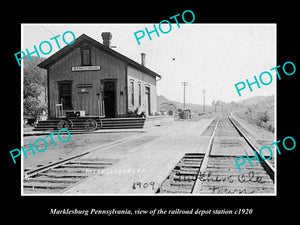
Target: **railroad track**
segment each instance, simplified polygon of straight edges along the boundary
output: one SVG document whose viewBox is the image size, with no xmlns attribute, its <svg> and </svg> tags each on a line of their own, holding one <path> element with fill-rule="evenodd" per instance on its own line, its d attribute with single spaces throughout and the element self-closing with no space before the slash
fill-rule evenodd
<svg viewBox="0 0 300 225">
<path fill-rule="evenodd" d="M 105 169 L 115 164 L 119 160 L 106 158 L 102 159 L 82 159 L 80 155 L 70 160 L 65 161 L 56 163 L 50 166 L 45 166 L 41 168 L 26 173 L 23 182 L 23 188 L 24 194 L 32 194 L 59 193 L 65 189 L 93 175 L 98 173 L 95 171 L 100 171 Z"/>
<path fill-rule="evenodd" d="M 253 168 L 247 162 L 243 165 L 241 173 L 237 167 L 235 161 L 236 158 L 248 155 L 253 158 L 255 150 L 259 156 L 258 149 L 247 136 L 247 132 L 228 114 L 223 113 L 219 117 L 214 119 L 204 132 L 200 135 L 205 136 L 210 136 L 210 141 L 207 150 L 205 154 L 197 153 L 187 153 L 178 163 L 166 179 L 160 186 L 156 193 L 171 194 L 236 194 L 274 194 L 274 170 L 272 165 L 268 162 L 260 158 L 261 164 L 255 159 L 252 160 Z"/>
<path fill-rule="evenodd" d="M 105 145 L 65 159 L 39 167 L 35 169 L 24 171 L 23 184 L 23 194 L 53 194 L 62 193 L 66 189 L 92 176 L 101 175 L 104 171 L 118 162 L 122 158 L 112 158 L 108 156 L 98 157 L 90 157 L 89 154 L 100 149 L 111 149 L 124 152 L 131 150 L 136 145 L 139 143 L 145 143 L 154 139 L 156 137 L 150 136 L 150 137 L 143 135 L 136 135 L 131 137 L 116 141 Z"/>
<path fill-rule="evenodd" d="M 166 138 L 161 136 L 159 134 L 141 134 L 111 143 L 107 144 L 107 146 L 97 147 L 81 154 L 31 170 L 25 171 L 22 185 L 24 194 L 62 194 L 68 189 L 80 182 L 83 182 L 93 176 L 105 174 L 106 170 L 108 175 L 111 167 L 118 163 L 126 157 L 127 152 L 130 156 L 130 152 L 141 145 L 151 142 L 155 142 L 159 140 L 159 138 Z M 164 131 L 171 135 L 174 128 L 171 127 Z M 92 154 L 98 150 L 103 149 L 102 153 L 98 153 Z M 175 131 L 183 129 L 181 127 L 177 127 Z"/>
</svg>

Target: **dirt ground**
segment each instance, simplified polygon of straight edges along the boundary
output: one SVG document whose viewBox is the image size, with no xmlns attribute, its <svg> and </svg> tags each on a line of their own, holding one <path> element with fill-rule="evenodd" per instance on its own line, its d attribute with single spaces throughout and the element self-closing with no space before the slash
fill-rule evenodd
<svg viewBox="0 0 300 225">
<path fill-rule="evenodd" d="M 29 143 L 31 143 L 35 152 L 34 156 L 31 150 L 27 152 L 27 159 L 25 159 L 25 155 L 22 159 L 23 161 L 23 168 L 26 170 L 35 168 L 42 165 L 46 165 L 53 162 L 78 154 L 82 153 L 94 148 L 119 140 L 127 138 L 132 136 L 141 135 L 142 133 L 129 130 L 125 132 L 102 133 L 92 132 L 94 133 L 80 134 L 71 134 L 71 137 L 69 141 L 64 143 L 59 140 L 57 134 L 53 135 L 53 139 L 56 145 L 54 146 L 50 137 L 44 137 L 47 135 L 41 135 L 25 136 L 23 139 L 23 144 L 24 150 L 30 149 Z M 168 130 L 174 126 L 174 123 L 190 122 L 197 121 L 201 119 L 205 119 L 213 117 L 215 113 L 208 113 L 203 115 L 195 117 L 189 120 L 183 120 L 175 121 L 172 123 L 161 126 L 147 128 L 142 131 L 160 136 L 160 134 L 165 132 L 166 128 Z M 48 148 L 43 152 L 39 152 L 35 150 L 34 143 L 39 137 L 47 141 Z M 45 149 L 45 145 L 43 141 L 38 141 L 37 144 L 38 149 L 42 150 Z M 60 137 L 64 140 L 68 139 L 67 138 L 67 134 L 65 137 L 64 135 Z"/>
</svg>

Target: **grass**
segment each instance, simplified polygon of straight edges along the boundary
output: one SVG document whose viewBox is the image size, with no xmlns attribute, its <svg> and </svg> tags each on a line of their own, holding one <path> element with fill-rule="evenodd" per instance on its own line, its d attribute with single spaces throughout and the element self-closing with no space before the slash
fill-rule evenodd
<svg viewBox="0 0 300 225">
<path fill-rule="evenodd" d="M 275 121 L 274 105 L 253 105 L 251 106 L 245 107 L 245 108 L 237 113 L 238 116 L 257 126 L 273 133 L 274 133 L 275 129 Z"/>
</svg>

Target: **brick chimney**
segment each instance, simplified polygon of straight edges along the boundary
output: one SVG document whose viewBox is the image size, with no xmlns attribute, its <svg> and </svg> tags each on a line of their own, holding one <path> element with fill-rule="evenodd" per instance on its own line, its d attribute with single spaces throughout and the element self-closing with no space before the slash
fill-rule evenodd
<svg viewBox="0 0 300 225">
<path fill-rule="evenodd" d="M 103 45 L 104 45 L 109 48 L 111 47 L 111 45 L 110 41 L 112 37 L 112 34 L 109 32 L 102 32 L 101 36 L 102 36 L 103 41 Z"/>
<path fill-rule="evenodd" d="M 146 54 L 145 53 L 141 53 L 141 65 L 144 66 L 145 66 L 146 60 L 145 58 Z"/>
</svg>

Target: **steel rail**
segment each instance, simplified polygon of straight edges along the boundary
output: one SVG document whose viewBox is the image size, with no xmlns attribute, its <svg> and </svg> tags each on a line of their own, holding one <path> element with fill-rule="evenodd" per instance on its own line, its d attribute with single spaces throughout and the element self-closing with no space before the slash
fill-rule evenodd
<svg viewBox="0 0 300 225">
<path fill-rule="evenodd" d="M 65 159 L 60 160 L 40 167 L 26 172 L 24 172 L 24 179 L 26 179 L 53 168 L 67 163 L 70 161 L 83 156 L 94 151 L 107 148 L 112 147 L 119 144 L 136 139 L 144 135 L 145 134 L 140 134 L 142 135 L 136 135 L 119 140 L 117 140 L 111 143 L 109 143 L 99 147 L 96 147 L 86 151 L 86 152 L 75 155 L 72 156 Z"/>
<path fill-rule="evenodd" d="M 198 173 L 196 181 L 192 190 L 192 194 L 198 194 L 200 191 L 203 184 L 203 183 L 199 178 L 206 175 L 205 170 L 206 172 L 207 165 L 212 148 L 213 143 L 215 136 L 217 127 L 218 127 L 221 116 L 222 118 L 223 112 L 219 117 L 214 129 L 207 148 L 202 164 Z M 260 157 L 259 151 L 246 135 L 238 126 L 233 120 L 229 112 L 227 116 L 227 117 L 237 131 L 245 140 L 252 150 L 256 152 L 264 169 L 270 177 L 274 183 L 274 173 L 275 175 L 274 169 L 270 163 Z"/>
<path fill-rule="evenodd" d="M 198 182 L 198 178 L 200 177 L 202 173 L 204 173 L 207 167 L 208 161 L 212 148 L 213 141 L 215 137 L 216 130 L 221 117 L 222 117 L 223 113 L 221 113 L 217 121 L 211 137 L 209 143 L 209 144 L 205 153 L 205 155 L 203 161 L 196 177 L 196 181 L 192 189 L 192 194 L 198 193 L 201 188 L 202 184 L 202 182 Z"/>
<path fill-rule="evenodd" d="M 233 120 L 233 119 L 229 113 L 228 116 L 228 117 L 230 121 L 236 129 L 245 140 L 252 149 L 252 150 L 256 152 L 258 157 L 259 157 L 261 163 L 263 167 L 268 174 L 274 182 L 274 177 L 275 171 L 272 165 L 267 161 L 261 158 L 259 150 L 255 147 L 255 146 L 245 134 L 238 126 Z"/>
</svg>

